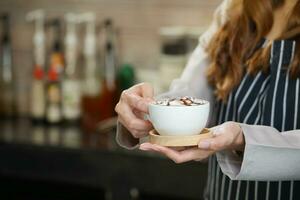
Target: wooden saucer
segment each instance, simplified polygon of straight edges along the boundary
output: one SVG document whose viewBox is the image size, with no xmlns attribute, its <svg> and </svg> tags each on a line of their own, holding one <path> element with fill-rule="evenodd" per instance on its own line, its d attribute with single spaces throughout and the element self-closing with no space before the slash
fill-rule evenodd
<svg viewBox="0 0 300 200">
<path fill-rule="evenodd" d="M 197 135 L 185 136 L 162 136 L 158 134 L 156 130 L 154 130 L 154 129 L 149 132 L 149 139 L 150 143 L 155 144 L 157 144 L 163 146 L 175 147 L 186 146 L 197 146 L 200 140 L 212 137 L 212 133 L 211 133 L 210 129 L 205 128 L 201 133 Z"/>
</svg>

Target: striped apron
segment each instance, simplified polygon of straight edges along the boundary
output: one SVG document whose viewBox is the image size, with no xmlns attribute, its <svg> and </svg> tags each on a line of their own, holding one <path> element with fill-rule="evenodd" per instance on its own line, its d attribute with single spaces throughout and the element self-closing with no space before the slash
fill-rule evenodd
<svg viewBox="0 0 300 200">
<path fill-rule="evenodd" d="M 273 42 L 272 47 L 270 61 L 270 73 L 266 74 L 261 72 L 254 76 L 247 74 L 243 77 L 239 86 L 229 95 L 227 103 L 218 102 L 218 112 L 217 125 L 227 121 L 234 121 L 249 124 L 273 126 L 280 131 L 286 131 L 296 129 L 300 129 L 300 98 L 299 93 L 300 83 L 300 79 L 290 79 L 289 74 L 289 70 L 290 64 L 293 59 L 296 42 L 292 40 L 278 40 Z M 221 199 L 227 200 L 231 199 L 238 200 L 300 200 L 300 181 L 271 181 L 267 182 L 259 181 L 233 181 L 223 174 L 216 160 L 216 156 L 210 156 L 208 166 L 208 177 L 206 190 L 204 195 L 205 199 L 216 200 Z"/>
</svg>

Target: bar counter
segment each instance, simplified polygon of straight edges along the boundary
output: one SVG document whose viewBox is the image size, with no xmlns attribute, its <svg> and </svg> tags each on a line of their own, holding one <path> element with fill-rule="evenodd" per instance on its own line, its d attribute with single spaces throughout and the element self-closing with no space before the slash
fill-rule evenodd
<svg viewBox="0 0 300 200">
<path fill-rule="evenodd" d="M 207 164 L 199 162 L 193 162 L 177 165 L 171 161 L 161 156 L 146 152 L 142 152 L 138 150 L 130 151 L 120 148 L 115 142 L 115 131 L 113 130 L 108 133 L 95 133 L 91 134 L 83 133 L 79 126 L 73 125 L 48 126 L 41 124 L 34 124 L 28 119 L 22 118 L 11 120 L 1 120 L 0 125 L 0 180 L 2 179 L 1 187 L 3 191 L 14 191 L 17 197 L 18 189 L 5 184 L 5 180 L 19 180 L 42 183 L 47 187 L 47 183 L 54 183 L 57 185 L 69 185 L 82 188 L 92 188 L 100 194 L 104 196 L 96 199 L 126 200 L 135 199 L 156 199 L 201 199 L 206 180 Z M 48 191 L 54 191 L 54 188 L 48 188 Z M 58 199 L 69 199 L 67 198 L 55 198 Z"/>
</svg>

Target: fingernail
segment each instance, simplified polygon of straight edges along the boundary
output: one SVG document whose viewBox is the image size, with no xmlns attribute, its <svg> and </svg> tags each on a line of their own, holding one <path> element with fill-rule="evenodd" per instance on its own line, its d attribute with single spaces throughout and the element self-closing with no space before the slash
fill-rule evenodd
<svg viewBox="0 0 300 200">
<path fill-rule="evenodd" d="M 145 149 L 149 149 L 149 146 L 148 145 L 143 143 L 143 145 L 142 143 L 139 147 L 139 149 L 144 150 Z"/>
<path fill-rule="evenodd" d="M 201 141 L 198 145 L 199 148 L 204 149 L 208 149 L 210 146 L 210 142 L 208 141 Z"/>
<path fill-rule="evenodd" d="M 146 147 L 140 146 L 139 149 L 143 151 L 149 151 L 150 149 Z"/>
</svg>

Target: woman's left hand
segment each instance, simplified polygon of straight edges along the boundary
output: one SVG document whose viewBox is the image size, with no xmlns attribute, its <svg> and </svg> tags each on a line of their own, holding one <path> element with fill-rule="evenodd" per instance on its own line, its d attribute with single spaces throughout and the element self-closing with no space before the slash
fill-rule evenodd
<svg viewBox="0 0 300 200">
<path fill-rule="evenodd" d="M 173 148 L 170 148 L 149 143 L 144 143 L 140 145 L 140 150 L 157 152 L 162 154 L 173 160 L 176 163 L 181 163 L 191 161 L 193 160 L 198 161 L 205 159 L 216 152 L 223 150 L 243 151 L 245 144 L 243 133 L 241 128 L 238 123 L 234 122 L 226 122 L 221 125 L 211 128 L 213 133 L 213 137 L 208 139 L 202 140 L 199 142 L 198 147 L 194 147 L 186 148 L 183 150 L 177 150 Z"/>
</svg>

